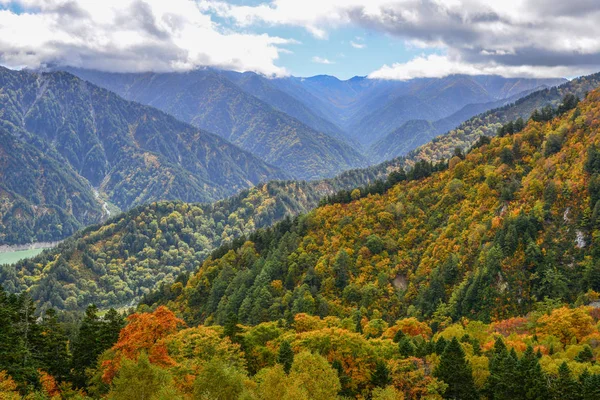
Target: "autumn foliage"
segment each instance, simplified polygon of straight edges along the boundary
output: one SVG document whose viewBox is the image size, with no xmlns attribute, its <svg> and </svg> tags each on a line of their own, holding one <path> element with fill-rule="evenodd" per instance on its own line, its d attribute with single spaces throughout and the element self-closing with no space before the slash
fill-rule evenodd
<svg viewBox="0 0 600 400">
<path fill-rule="evenodd" d="M 103 363 L 103 379 L 106 383 L 110 383 L 118 371 L 120 363 L 121 357 L 129 359 L 136 359 L 142 350 L 148 353 L 150 362 L 162 366 L 170 366 L 176 363 L 169 357 L 165 343 L 161 340 L 172 334 L 177 332 L 178 328 L 184 325 L 183 321 L 175 316 L 175 314 L 165 307 L 159 307 L 152 313 L 133 314 L 128 317 L 128 324 L 120 333 L 118 342 L 113 346 L 112 350 L 115 354 L 115 358 L 111 360 L 105 360 Z"/>
</svg>

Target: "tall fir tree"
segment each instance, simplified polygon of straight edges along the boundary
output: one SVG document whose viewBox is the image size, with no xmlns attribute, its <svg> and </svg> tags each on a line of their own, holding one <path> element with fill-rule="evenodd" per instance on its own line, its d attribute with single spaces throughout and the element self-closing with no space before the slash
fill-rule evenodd
<svg viewBox="0 0 600 400">
<path fill-rule="evenodd" d="M 519 387 L 517 365 L 518 367 L 518 358 L 513 351 L 509 352 L 506 347 L 501 337 L 497 337 L 490 359 L 489 366 L 490 376 L 488 377 L 484 391 L 490 400 L 511 400 L 518 396 L 520 389 Z"/>
<path fill-rule="evenodd" d="M 53 376 L 56 380 L 61 381 L 66 380 L 68 376 L 70 359 L 67 347 L 68 339 L 63 329 L 58 322 L 56 311 L 52 309 L 47 309 L 41 323 L 41 342 L 39 354 L 41 368 L 46 372 Z"/>
<path fill-rule="evenodd" d="M 572 377 L 571 371 L 566 362 L 563 362 L 558 369 L 558 377 L 552 382 L 551 389 L 551 398 L 555 400 L 582 400 L 582 385 Z"/>
<path fill-rule="evenodd" d="M 78 387 L 85 387 L 87 379 L 86 374 L 86 369 L 94 365 L 102 350 L 100 344 L 100 339 L 101 323 L 98 314 L 98 308 L 94 305 L 90 305 L 86 310 L 85 315 L 81 323 L 78 334 L 73 344 L 72 351 L 72 379 L 74 384 Z"/>
<path fill-rule="evenodd" d="M 293 363 L 294 357 L 294 353 L 289 342 L 287 340 L 282 342 L 279 349 L 277 361 L 282 365 L 286 374 L 289 374 L 289 372 Z"/>
<path fill-rule="evenodd" d="M 546 375 L 542 370 L 539 360 L 532 347 L 529 345 L 518 363 L 518 373 L 521 390 L 523 391 L 522 398 L 528 400 L 544 400 L 548 398 L 549 394 Z"/>
<path fill-rule="evenodd" d="M 388 386 L 392 381 L 390 374 L 389 369 L 385 361 L 380 360 L 376 362 L 375 369 L 371 376 L 371 383 L 376 387 L 380 387 L 382 388 Z"/>
<path fill-rule="evenodd" d="M 581 392 L 581 400 L 593 400 L 600 399 L 600 374 L 591 375 L 587 369 L 581 374 L 579 379 L 582 391 Z"/>
<path fill-rule="evenodd" d="M 448 386 L 443 396 L 445 399 L 464 400 L 478 399 L 478 395 L 472 374 L 472 367 L 466 359 L 464 350 L 455 336 L 442 353 L 439 365 L 434 369 L 434 376 L 448 385 Z"/>
</svg>

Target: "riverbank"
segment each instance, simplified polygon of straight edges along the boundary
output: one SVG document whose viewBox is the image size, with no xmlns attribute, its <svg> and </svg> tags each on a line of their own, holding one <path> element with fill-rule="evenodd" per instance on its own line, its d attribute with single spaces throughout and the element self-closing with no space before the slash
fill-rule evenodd
<svg viewBox="0 0 600 400">
<path fill-rule="evenodd" d="M 45 249 L 55 247 L 62 242 L 60 240 L 55 242 L 40 242 L 18 245 L 0 245 L 0 253 L 6 253 L 22 251 L 31 250 L 41 249 Z"/>
</svg>

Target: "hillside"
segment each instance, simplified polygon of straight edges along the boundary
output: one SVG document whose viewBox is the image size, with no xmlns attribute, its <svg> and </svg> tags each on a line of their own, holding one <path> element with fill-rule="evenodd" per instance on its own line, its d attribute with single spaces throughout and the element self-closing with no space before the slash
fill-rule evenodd
<svg viewBox="0 0 600 400">
<path fill-rule="evenodd" d="M 226 138 L 273 164 L 288 170 L 299 163 L 286 161 L 298 151 L 316 152 L 319 146 L 315 147 L 308 138 L 314 136 L 297 124 L 299 120 L 305 128 L 325 133 L 339 143 L 349 144 L 355 153 L 333 146 L 332 154 L 316 153 L 334 160 L 340 157 L 345 160 L 345 168 L 333 168 L 326 174 L 291 174 L 298 179 L 331 176 L 342 170 L 365 165 L 357 161 L 356 152 L 375 144 L 411 120 L 441 121 L 437 134 L 444 133 L 476 114 L 515 100 L 537 89 L 564 83 L 563 79 L 508 79 L 496 76 L 472 76 L 455 75 L 439 79 L 414 79 L 407 82 L 376 80 L 359 77 L 344 81 L 330 76 L 317 76 L 309 78 L 288 77 L 271 79 L 252 73 L 240 73 L 216 70 L 200 70 L 182 74 L 113 74 L 87 70 L 67 69 L 74 74 L 117 93 L 126 98 L 156 107 L 178 118 Z M 264 137 L 265 132 L 278 132 L 279 149 L 286 149 L 291 132 L 303 140 L 288 157 L 280 157 L 272 146 L 273 136 L 267 141 Z M 382 146 L 373 146 L 368 153 L 370 162 L 386 161 L 385 155 L 397 156 L 401 153 L 378 152 Z M 415 148 L 410 143 L 423 144 L 423 132 L 417 132 L 404 143 L 398 143 L 398 147 L 409 151 Z"/>
<path fill-rule="evenodd" d="M 0 129 L 0 243 L 26 243 L 32 241 L 50 241 L 70 236 L 83 227 L 92 223 L 96 223 L 101 219 L 103 212 L 87 181 L 70 168 L 65 166 L 62 158 L 49 149 L 43 151 L 19 140 L 2 127 Z"/>
<path fill-rule="evenodd" d="M 310 211 L 326 196 L 332 201 L 349 198 L 351 189 L 386 178 L 390 173 L 415 163 L 416 158 L 399 158 L 373 167 L 345 172 L 334 179 L 311 182 L 275 182 L 245 191 L 236 196 L 212 205 L 186 205 L 174 203 L 164 203 L 138 208 L 111 221 L 110 227 L 97 227 L 88 229 L 81 235 L 48 254 L 19 264 L 17 269 L 22 276 L 36 276 L 44 282 L 49 281 L 57 285 L 55 292 L 61 294 L 49 299 L 51 291 L 37 292 L 35 284 L 32 291 L 34 298 L 49 306 L 71 309 L 83 308 L 88 301 L 94 301 L 104 307 L 130 304 L 157 285 L 172 281 L 178 274 L 193 271 L 211 251 L 223 243 L 228 243 L 241 236 L 250 234 L 255 229 L 269 226 L 287 216 L 293 216 Z M 14 267 L 4 268 L 3 277 L 12 290 L 24 290 L 32 286 L 26 280 L 14 274 Z M 60 261 L 71 272 L 60 276 L 62 269 L 44 268 L 42 275 L 36 265 L 53 266 L 57 257 L 61 252 Z M 100 281 L 99 276 L 105 269 L 94 270 L 92 266 L 97 262 L 105 267 L 112 262 L 113 266 L 107 270 L 114 278 Z M 74 248 L 85 249 L 86 255 L 95 263 L 84 264 L 78 252 L 73 252 Z M 367 189 L 362 189 L 364 193 L 381 193 L 385 185 L 379 184 Z M 68 290 L 59 287 L 65 280 L 79 282 Z M 167 224 L 166 219 L 175 211 L 174 217 L 180 218 L 179 224 Z M 140 231 L 134 227 L 141 222 L 153 228 Z M 169 252 L 150 251 L 150 247 L 155 247 L 159 244 Z M 499 111 L 514 113 L 513 108 L 518 108 L 521 104 L 516 104 Z M 87 288 L 86 281 L 98 282 L 92 291 Z M 133 251 L 128 247 L 134 236 L 137 243 Z M 66 305 L 66 298 L 80 299 Z M 126 262 L 128 266 L 123 272 L 119 266 Z M 160 226 L 151 222 L 165 220 L 164 224 Z M 87 278 L 68 278 L 82 274 Z M 161 272 L 157 275 L 153 269 L 159 267 Z M 346 191 L 334 196 L 339 190 Z M 121 242 L 124 237 L 129 237 L 127 241 Z"/>
<path fill-rule="evenodd" d="M 534 110 L 549 106 L 556 107 L 566 95 L 571 94 L 583 99 L 587 92 L 594 90 L 600 86 L 600 73 L 578 78 L 554 88 L 537 91 L 517 100 L 513 103 L 500 108 L 491 110 L 478 115 L 466 121 L 443 135 L 441 135 L 425 145 L 409 153 L 406 157 L 410 159 L 423 159 L 431 161 L 437 161 L 445 159 L 451 156 L 455 148 L 459 147 L 463 150 L 470 148 L 482 135 L 493 136 L 501 125 L 519 118 L 528 119 Z"/>
<path fill-rule="evenodd" d="M 392 132 L 371 146 L 369 150 L 372 159 L 381 162 L 386 160 L 390 160 L 405 155 L 418 147 L 427 143 L 433 139 L 439 131 L 434 123 L 424 120 L 417 120 L 408 121 Z"/>
<path fill-rule="evenodd" d="M 218 249 L 190 277 L 184 276 L 146 297 L 138 312 L 128 316 L 126 325 L 114 310 L 101 319 L 94 308 L 89 308 L 72 342 L 52 311 L 38 319 L 26 295 L 8 296 L 0 289 L 0 331 L 5 342 L 0 348 L 0 395 L 19 398 L 18 389 L 44 396 L 86 396 L 71 387 L 74 382 L 93 398 L 104 396 L 123 398 L 158 394 L 167 398 L 254 398 L 267 400 L 283 398 L 318 399 L 346 398 L 401 399 L 491 399 L 538 398 L 596 400 L 600 379 L 598 338 L 600 275 L 598 255 L 600 190 L 600 89 L 589 94 L 581 104 L 562 103 L 558 117 L 543 122 L 538 115 L 517 133 L 502 131 L 501 137 L 481 141 L 465 156 L 456 156 L 435 171 L 424 161 L 380 194 L 367 195 L 356 190 L 345 200 L 322 206 L 308 214 L 253 233 L 247 239 Z M 82 259 L 82 266 L 67 267 L 61 259 L 34 269 L 56 273 L 45 285 L 60 277 L 93 291 L 95 282 L 81 280 L 95 269 L 102 271 L 102 260 L 117 260 L 99 282 L 115 281 L 119 267 L 136 260 L 127 251 L 140 249 L 152 232 L 151 246 L 145 246 L 149 280 L 166 260 L 176 260 L 185 244 L 174 245 L 175 233 L 201 240 L 194 230 L 181 227 L 193 219 L 204 227 L 203 210 L 195 205 L 164 203 L 140 208 L 119 222 L 87 230 L 89 248 L 84 241 L 62 245 L 62 254 Z M 54 301 L 60 288 L 71 291 L 74 285 L 57 285 L 46 295 Z M 65 302 L 72 308 L 84 293 Z M 90 253 L 96 250 L 107 253 L 93 260 Z M 112 240 L 96 241 L 100 236 L 115 234 Z M 259 194 L 239 200 L 251 209 L 250 198 Z M 19 271 L 30 282 L 40 279 Z M 128 290 L 122 282 L 118 292 Z"/>
<path fill-rule="evenodd" d="M 188 321 L 224 323 L 231 313 L 236 314 L 241 322 L 253 324 L 281 318 L 287 319 L 299 312 L 343 317 L 360 308 L 369 317 L 375 312 L 388 322 L 406 315 L 442 321 L 467 317 L 487 321 L 524 314 L 538 301 L 548 298 L 569 302 L 581 301 L 587 290 L 598 290 L 595 209 L 599 207 L 596 184 L 600 171 L 596 165 L 600 143 L 596 118 L 600 112 L 600 92 L 594 90 L 577 109 L 549 122 L 530 122 L 522 132 L 483 142 L 463 159 L 454 156 L 447 170 L 424 179 L 400 183 L 382 195 L 373 195 L 348 203 L 327 205 L 289 223 L 253 234 L 245 244 L 220 250 L 191 276 L 183 290 L 172 287 L 167 296 L 154 298 L 181 312 Z"/>
<path fill-rule="evenodd" d="M 67 190 L 73 193 L 77 191 L 88 197 L 86 209 L 62 207 L 68 214 L 74 213 L 80 224 L 100 221 L 96 201 L 90 202 L 91 186 L 95 188 L 112 203 L 123 209 L 150 201 L 176 199 L 187 201 L 210 201 L 230 195 L 261 181 L 286 177 L 282 172 L 218 137 L 183 123 L 155 109 L 124 100 L 114 94 L 64 72 L 38 74 L 25 71 L 14 71 L 2 68 L 0 72 L 0 121 L 3 131 L 47 154 L 55 159 L 54 168 L 64 165 L 63 176 L 71 175 L 70 180 L 79 188 Z M 49 181 L 38 181 L 36 186 L 23 198 L 35 205 L 35 193 L 49 200 L 61 189 Z M 29 226 L 34 223 L 30 219 L 16 210 L 2 215 L 2 220 L 26 218 Z M 18 193 L 21 182 L 13 179 L 4 181 L 7 191 Z M 30 234 L 22 233 L 17 243 L 39 240 L 38 234 L 33 230 Z M 52 240 L 61 239 L 74 231 L 66 225 L 65 232 L 52 235 Z M 85 221 L 80 217 L 88 211 Z M 32 168 L 34 174 L 39 165 Z"/>
<path fill-rule="evenodd" d="M 155 107 L 197 127 L 214 133 L 250 152 L 265 161 L 282 169 L 292 177 L 299 179 L 313 179 L 331 177 L 345 170 L 365 166 L 366 162 L 362 155 L 343 141 L 315 130 L 244 91 L 217 70 L 198 70 L 185 73 L 146 74 L 115 74 L 84 70 L 70 69 L 70 71 L 84 79 L 113 91 L 127 99 Z M 280 109 L 296 108 L 284 102 L 293 100 L 279 92 L 280 97 L 270 101 L 281 101 Z M 328 131 L 336 136 L 334 126 L 330 123 Z M 320 121 L 321 126 L 326 122 Z"/>
<path fill-rule="evenodd" d="M 468 104 L 458 111 L 444 118 L 432 122 L 424 120 L 410 120 L 406 122 L 399 127 L 371 145 L 367 152 L 370 162 L 379 163 L 399 157 L 404 157 L 414 150 L 421 146 L 425 145 L 438 136 L 449 132 L 475 116 L 489 111 L 498 109 L 511 104 L 534 91 L 526 91 L 512 97 L 493 102 Z"/>
<path fill-rule="evenodd" d="M 350 140 L 341 129 L 321 115 L 318 110 L 312 110 L 303 103 L 284 91 L 279 89 L 272 79 L 267 79 L 262 76 L 252 72 L 239 73 L 231 71 L 221 71 L 222 74 L 246 92 L 256 97 L 274 108 L 287 114 L 292 117 L 297 119 L 306 125 L 319 132 L 325 133 L 343 142 Z"/>
<path fill-rule="evenodd" d="M 67 310 L 81 310 L 92 302 L 103 308 L 135 305 L 140 298 L 161 284 L 173 282 L 179 275 L 194 271 L 213 250 L 223 243 L 228 243 L 259 228 L 267 227 L 287 217 L 305 213 L 316 207 L 322 198 L 385 178 L 390 171 L 382 168 L 348 171 L 333 179 L 311 182 L 275 181 L 253 187 L 229 198 L 210 204 L 187 204 L 179 202 L 162 202 L 136 207 L 127 212 L 113 218 L 102 225 L 92 226 L 76 234 L 55 248 L 44 252 L 35 258 L 21 261 L 15 265 L 0 266 L 0 283 L 10 292 L 28 291 L 33 299 L 39 302 L 42 311 L 50 307 Z"/>
</svg>

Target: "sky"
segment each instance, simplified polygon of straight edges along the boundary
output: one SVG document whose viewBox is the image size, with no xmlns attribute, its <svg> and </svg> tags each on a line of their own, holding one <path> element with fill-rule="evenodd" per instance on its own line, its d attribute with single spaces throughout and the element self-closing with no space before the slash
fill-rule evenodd
<svg viewBox="0 0 600 400">
<path fill-rule="evenodd" d="M 421 77 L 442 77 L 452 74 L 496 74 L 508 77 L 574 77 L 600 71 L 600 1 L 590 0 L 237 0 L 0 0 L 0 64 L 12 68 L 42 68 L 49 65 L 62 65 L 118 72 L 165 71 L 183 71 L 205 67 L 214 67 L 239 71 L 252 71 L 268 76 L 309 76 L 325 74 L 347 79 L 356 76 L 404 80 Z"/>
</svg>

